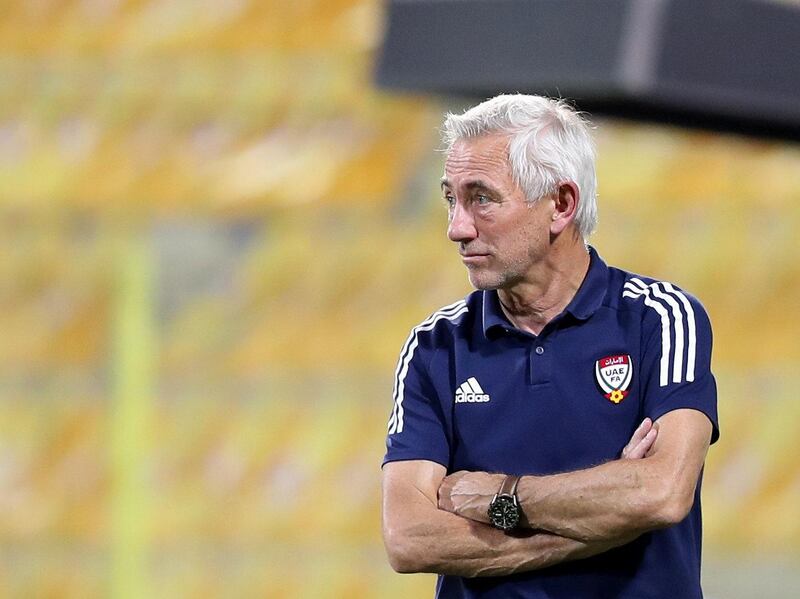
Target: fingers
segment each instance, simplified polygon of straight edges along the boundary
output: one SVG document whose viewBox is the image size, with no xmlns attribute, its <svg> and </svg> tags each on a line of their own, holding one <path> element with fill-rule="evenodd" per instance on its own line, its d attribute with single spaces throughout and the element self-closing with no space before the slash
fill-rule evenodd
<svg viewBox="0 0 800 599">
<path fill-rule="evenodd" d="M 639 426 L 637 427 L 628 443 L 623 450 L 622 455 L 623 458 L 628 458 L 631 451 L 642 441 L 652 428 L 652 422 L 649 418 L 645 418 Z"/>
<path fill-rule="evenodd" d="M 655 441 L 657 437 L 658 428 L 652 427 L 642 440 L 635 446 L 631 449 L 627 455 L 627 459 L 639 459 L 645 457 Z"/>
<path fill-rule="evenodd" d="M 651 430 L 649 434 L 650 438 L 648 440 L 647 436 L 643 442 L 643 445 L 647 445 L 647 448 L 643 451 L 645 452 L 643 458 L 650 454 L 657 438 L 660 430 L 658 422 L 654 422 Z"/>
<path fill-rule="evenodd" d="M 636 430 L 632 436 L 630 441 L 623 450 L 622 455 L 622 459 L 639 459 L 645 457 L 657 439 L 658 433 L 658 425 L 649 418 L 645 418 L 644 420 Z"/>
</svg>

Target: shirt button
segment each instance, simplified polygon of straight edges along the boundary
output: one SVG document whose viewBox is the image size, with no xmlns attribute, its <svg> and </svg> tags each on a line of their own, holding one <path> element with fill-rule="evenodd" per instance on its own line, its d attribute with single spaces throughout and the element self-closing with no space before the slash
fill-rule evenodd
<svg viewBox="0 0 800 599">
<path fill-rule="evenodd" d="M 542 355 L 545 351 L 543 347 L 541 346 L 537 346 L 535 349 L 536 354 L 538 355 Z"/>
</svg>

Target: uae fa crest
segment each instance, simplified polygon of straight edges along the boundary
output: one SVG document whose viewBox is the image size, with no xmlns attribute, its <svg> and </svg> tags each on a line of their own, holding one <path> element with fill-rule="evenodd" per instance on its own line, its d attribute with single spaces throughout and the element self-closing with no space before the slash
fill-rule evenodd
<svg viewBox="0 0 800 599">
<path fill-rule="evenodd" d="M 595 366 L 595 377 L 598 385 L 606 398 L 615 404 L 620 403 L 628 394 L 628 389 L 632 380 L 633 374 L 633 365 L 629 354 L 608 356 L 596 361 Z"/>
</svg>

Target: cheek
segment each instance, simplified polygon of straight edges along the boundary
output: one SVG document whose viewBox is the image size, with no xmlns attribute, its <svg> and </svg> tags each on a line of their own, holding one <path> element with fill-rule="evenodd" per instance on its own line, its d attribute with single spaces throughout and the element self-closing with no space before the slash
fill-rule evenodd
<svg viewBox="0 0 800 599">
<path fill-rule="evenodd" d="M 527 226 L 517 229 L 514 235 L 514 255 L 517 260 L 528 262 L 539 259 L 545 251 L 548 244 L 547 231 L 543 231 L 541 227 L 537 226 L 533 223 L 529 223 Z"/>
</svg>

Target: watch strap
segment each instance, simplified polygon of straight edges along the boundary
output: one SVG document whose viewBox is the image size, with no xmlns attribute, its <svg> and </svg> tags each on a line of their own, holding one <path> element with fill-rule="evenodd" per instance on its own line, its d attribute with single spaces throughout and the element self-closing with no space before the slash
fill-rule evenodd
<svg viewBox="0 0 800 599">
<path fill-rule="evenodd" d="M 507 475 L 504 480 L 498 492 L 498 496 L 507 495 L 516 498 L 516 492 L 517 486 L 522 476 Z"/>
</svg>

